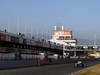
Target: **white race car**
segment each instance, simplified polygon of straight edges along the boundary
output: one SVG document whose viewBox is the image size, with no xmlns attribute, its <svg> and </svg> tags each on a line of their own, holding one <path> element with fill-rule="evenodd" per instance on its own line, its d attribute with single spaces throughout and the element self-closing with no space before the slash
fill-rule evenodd
<svg viewBox="0 0 100 75">
<path fill-rule="evenodd" d="M 81 61 L 77 61 L 74 65 L 74 67 L 78 67 L 76 68 L 81 67 L 83 67 L 81 68 L 85 67 L 85 64 Z"/>
</svg>

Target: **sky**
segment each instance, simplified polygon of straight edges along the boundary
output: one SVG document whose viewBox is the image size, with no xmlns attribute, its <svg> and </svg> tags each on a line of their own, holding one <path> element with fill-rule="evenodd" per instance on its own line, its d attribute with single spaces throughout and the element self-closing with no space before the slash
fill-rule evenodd
<svg viewBox="0 0 100 75">
<path fill-rule="evenodd" d="M 33 33 L 31 34 L 38 33 L 44 33 L 46 34 L 51 32 L 53 28 L 53 26 L 58 25 L 63 25 L 67 28 L 73 31 L 75 36 L 79 38 L 84 38 L 88 37 L 89 38 L 93 38 L 95 34 L 98 37 L 100 37 L 100 0 L 0 0 L 0 30 L 2 30 L 6 29 L 10 32 L 17 33 L 15 32 L 29 33 Z"/>
</svg>

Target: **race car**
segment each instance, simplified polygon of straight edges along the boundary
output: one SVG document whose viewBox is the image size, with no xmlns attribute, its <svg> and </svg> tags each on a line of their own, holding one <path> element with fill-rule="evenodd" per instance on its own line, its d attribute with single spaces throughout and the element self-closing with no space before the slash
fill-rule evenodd
<svg viewBox="0 0 100 75">
<path fill-rule="evenodd" d="M 82 68 L 86 66 L 82 61 L 77 61 L 74 65 L 75 68 L 80 68 L 78 67 Z"/>
</svg>

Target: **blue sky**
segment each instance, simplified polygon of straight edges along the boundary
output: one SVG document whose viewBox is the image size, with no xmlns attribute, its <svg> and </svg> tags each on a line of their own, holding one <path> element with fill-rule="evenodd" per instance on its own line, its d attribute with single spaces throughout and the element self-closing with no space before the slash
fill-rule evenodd
<svg viewBox="0 0 100 75">
<path fill-rule="evenodd" d="M 7 31 L 14 32 L 18 32 L 37 33 L 35 32 L 42 33 L 47 33 L 51 31 L 54 25 L 59 25 L 61 24 L 65 26 L 65 27 L 70 29 L 74 31 L 74 34 L 78 37 L 91 37 L 96 33 L 97 36 L 100 36 L 100 0 L 0 0 L 0 29 L 3 30 L 5 28 L 9 30 Z"/>
</svg>

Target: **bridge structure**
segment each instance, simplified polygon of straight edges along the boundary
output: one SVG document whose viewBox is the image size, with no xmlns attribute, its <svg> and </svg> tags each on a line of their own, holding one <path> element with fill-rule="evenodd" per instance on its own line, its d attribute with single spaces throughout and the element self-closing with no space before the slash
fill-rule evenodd
<svg viewBox="0 0 100 75">
<path fill-rule="evenodd" d="M 61 56 L 63 55 L 63 50 L 61 49 L 55 48 L 45 47 L 41 45 L 41 46 L 37 44 L 38 45 L 29 45 L 17 43 L 15 43 L 4 41 L 0 41 L 0 58 L 5 57 L 7 57 L 2 55 L 6 55 L 10 57 L 11 54 L 13 56 L 15 60 L 21 60 L 22 59 L 22 55 L 39 55 L 41 53 L 45 53 L 46 55 L 50 55 L 57 54 Z M 34 56 L 33 57 L 34 59 Z"/>
<path fill-rule="evenodd" d="M 79 55 L 83 55 L 89 53 L 89 52 L 93 52 L 98 51 L 99 53 L 100 49 L 100 45 L 83 45 L 69 46 L 65 46 L 61 49 L 55 48 L 45 47 L 37 45 L 30 45 L 15 43 L 13 43 L 5 41 L 0 41 L 0 56 L 2 59 L 3 55 L 7 54 L 5 55 L 8 55 L 10 58 L 11 53 L 12 54 L 15 60 L 21 60 L 22 59 L 22 55 L 39 55 L 39 53 L 45 53 L 47 55 L 52 55 L 56 54 L 63 57 L 64 55 L 64 53 L 68 53 L 73 56 Z"/>
</svg>

